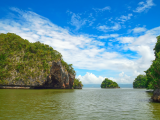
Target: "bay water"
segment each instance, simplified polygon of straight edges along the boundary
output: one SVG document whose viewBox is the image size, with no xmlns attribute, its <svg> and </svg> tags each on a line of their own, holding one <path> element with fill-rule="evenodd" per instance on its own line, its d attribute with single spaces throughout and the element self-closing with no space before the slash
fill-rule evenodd
<svg viewBox="0 0 160 120">
<path fill-rule="evenodd" d="M 0 120 L 27 120 L 31 119 L 36 120 L 123 120 L 160 120 L 160 103 L 155 103 L 150 100 L 152 93 L 148 92 L 144 89 L 123 88 L 117 89 L 112 89 L 90 88 L 84 88 L 82 89 L 42 89 L 0 89 Z"/>
</svg>

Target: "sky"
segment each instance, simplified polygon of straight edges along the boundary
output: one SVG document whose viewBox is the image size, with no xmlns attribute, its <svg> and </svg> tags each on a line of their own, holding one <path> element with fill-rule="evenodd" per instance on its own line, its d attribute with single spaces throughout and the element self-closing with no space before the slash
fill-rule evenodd
<svg viewBox="0 0 160 120">
<path fill-rule="evenodd" d="M 49 45 L 62 54 L 63 58 L 68 64 L 72 64 L 76 72 L 76 78 L 79 78 L 83 84 L 100 84 L 106 77 L 120 84 L 131 84 L 139 74 L 145 74 L 145 72 L 150 66 L 155 58 L 153 49 L 157 41 L 156 38 L 160 33 L 160 0 L 96 0 L 31 0 L 23 1 L 21 0 L 1 0 L 0 9 L 0 33 L 14 33 L 31 42 L 39 41 L 42 43 Z"/>
</svg>

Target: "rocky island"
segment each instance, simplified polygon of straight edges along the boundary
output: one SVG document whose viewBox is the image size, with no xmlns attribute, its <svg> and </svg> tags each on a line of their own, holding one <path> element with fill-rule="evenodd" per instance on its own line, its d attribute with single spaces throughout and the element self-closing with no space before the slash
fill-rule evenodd
<svg viewBox="0 0 160 120">
<path fill-rule="evenodd" d="M 51 47 L 42 43 L 39 42 L 31 43 L 27 40 L 22 39 L 21 37 L 13 33 L 9 33 L 5 34 L 1 33 L 0 36 L 0 88 L 57 88 L 61 89 L 63 88 L 72 89 L 73 87 L 76 73 L 72 66 L 72 64 L 68 64 L 62 59 L 62 55 Z"/>
<path fill-rule="evenodd" d="M 101 84 L 101 88 L 120 88 L 117 83 L 107 78 L 105 78 L 105 79 Z"/>
</svg>

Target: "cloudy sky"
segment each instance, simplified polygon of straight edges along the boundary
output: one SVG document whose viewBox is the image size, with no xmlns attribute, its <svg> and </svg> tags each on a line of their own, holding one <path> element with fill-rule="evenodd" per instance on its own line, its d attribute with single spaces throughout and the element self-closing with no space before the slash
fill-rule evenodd
<svg viewBox="0 0 160 120">
<path fill-rule="evenodd" d="M 25 39 L 27 39 L 31 42 L 39 41 L 49 45 L 60 52 L 63 56 L 63 58 L 67 63 L 72 64 L 77 73 L 76 77 L 80 78 L 83 84 L 100 84 L 106 77 L 118 83 L 132 83 L 138 74 L 145 74 L 144 71 L 148 69 L 155 58 L 153 49 L 156 42 L 156 36 L 160 35 L 160 0 L 87 0 L 29 0 L 25 1 L 19 0 L 1 0 L 0 7 L 0 33 L 15 33 Z"/>
</svg>

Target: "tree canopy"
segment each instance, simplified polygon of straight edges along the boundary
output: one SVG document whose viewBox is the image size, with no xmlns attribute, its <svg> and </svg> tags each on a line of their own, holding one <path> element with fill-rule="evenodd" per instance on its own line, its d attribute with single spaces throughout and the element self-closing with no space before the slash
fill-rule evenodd
<svg viewBox="0 0 160 120">
<path fill-rule="evenodd" d="M 111 80 L 107 78 L 106 77 L 104 81 L 103 79 L 103 82 L 101 84 L 101 88 L 120 88 L 116 82 L 114 82 Z"/>
<path fill-rule="evenodd" d="M 145 88 L 146 87 L 146 83 L 147 79 L 146 75 L 138 75 L 137 78 L 136 77 L 133 83 L 133 88 Z"/>
<path fill-rule="evenodd" d="M 146 73 L 147 79 L 146 84 L 146 88 L 149 89 L 160 89 L 160 36 L 157 37 L 157 42 L 154 49 L 153 48 L 155 56 L 156 57 L 155 60 L 152 61 L 152 65 L 145 71 Z"/>
</svg>

